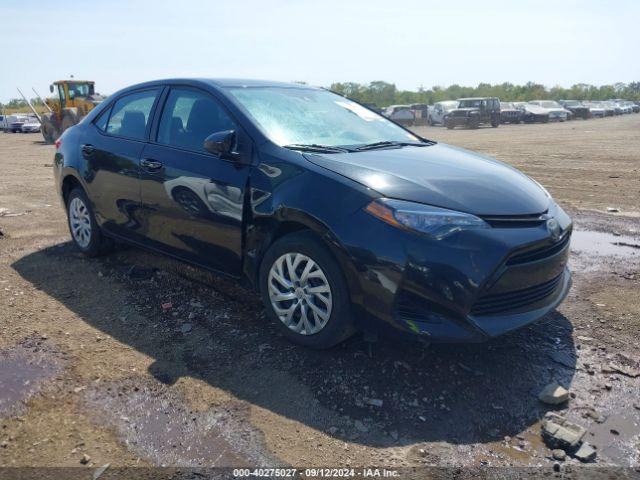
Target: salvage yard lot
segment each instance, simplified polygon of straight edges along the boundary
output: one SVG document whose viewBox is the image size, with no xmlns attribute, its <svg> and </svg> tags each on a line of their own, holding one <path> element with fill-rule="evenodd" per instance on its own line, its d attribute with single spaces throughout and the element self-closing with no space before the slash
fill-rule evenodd
<svg viewBox="0 0 640 480">
<path fill-rule="evenodd" d="M 514 165 L 543 184 L 574 218 L 573 290 L 559 310 L 537 324 L 484 345 L 432 346 L 365 341 L 360 335 L 327 352 L 310 351 L 287 343 L 266 320 L 257 296 L 199 270 L 135 248 L 123 248 L 102 259 L 84 260 L 71 246 L 63 211 L 53 189 L 52 169 L 53 147 L 42 144 L 38 135 L 0 134 L 0 307 L 3 316 L 0 343 L 0 466 L 29 465 L 54 466 L 219 465 L 366 466 L 471 465 L 552 467 L 551 451 L 540 439 L 540 420 L 549 409 L 536 395 L 553 380 L 570 390 L 571 400 L 554 410 L 588 429 L 586 440 L 597 448 L 597 464 L 640 465 L 640 377 L 636 377 L 640 347 L 640 114 L 605 119 L 450 131 L 443 128 L 416 128 L 422 136 L 484 153 Z M 609 367 L 622 364 L 627 374 Z"/>
</svg>

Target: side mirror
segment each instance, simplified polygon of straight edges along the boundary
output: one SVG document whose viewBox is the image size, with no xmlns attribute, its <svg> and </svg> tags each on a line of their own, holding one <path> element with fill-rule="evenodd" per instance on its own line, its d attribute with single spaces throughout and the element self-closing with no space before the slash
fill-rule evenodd
<svg viewBox="0 0 640 480">
<path fill-rule="evenodd" d="M 236 132 L 233 130 L 226 130 L 213 133 L 206 138 L 203 145 L 204 149 L 210 153 L 224 157 L 232 155 L 232 149 L 234 145 Z"/>
<path fill-rule="evenodd" d="M 54 88 L 53 84 L 50 84 L 49 89 L 52 94 L 54 92 Z"/>
</svg>

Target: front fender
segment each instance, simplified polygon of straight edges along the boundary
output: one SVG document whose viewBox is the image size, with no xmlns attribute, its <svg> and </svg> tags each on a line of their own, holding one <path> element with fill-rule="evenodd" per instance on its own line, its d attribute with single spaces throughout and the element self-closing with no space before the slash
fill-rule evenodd
<svg viewBox="0 0 640 480">
<path fill-rule="evenodd" d="M 262 258 L 274 241 L 286 234 L 303 229 L 311 231 L 325 244 L 341 267 L 352 299 L 356 304 L 362 296 L 356 269 L 347 249 L 340 240 L 340 232 L 349 227 L 351 215 L 366 205 L 375 194 L 364 186 L 310 162 L 296 152 L 291 152 L 294 161 L 290 162 L 281 158 L 263 155 L 261 163 L 252 171 L 247 192 L 243 263 L 244 275 L 254 289 L 259 291 L 258 278 Z"/>
</svg>

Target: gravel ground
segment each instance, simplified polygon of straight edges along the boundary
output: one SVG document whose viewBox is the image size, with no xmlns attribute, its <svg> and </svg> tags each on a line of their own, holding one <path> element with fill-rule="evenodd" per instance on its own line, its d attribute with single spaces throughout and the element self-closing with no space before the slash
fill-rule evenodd
<svg viewBox="0 0 640 480">
<path fill-rule="evenodd" d="M 360 335 L 327 352 L 310 351 L 288 344 L 266 320 L 257 297 L 229 282 L 183 264 L 134 248 L 123 248 L 104 258 L 86 260 L 71 247 L 63 210 L 54 192 L 51 171 L 53 147 L 42 144 L 38 135 L 0 134 L 0 307 L 3 319 L 0 340 L 0 466 L 128 467 L 141 466 L 235 466 L 244 465 L 436 467 L 539 467 L 524 472 L 551 472 L 557 461 L 540 437 L 541 418 L 550 409 L 587 428 L 586 439 L 598 453 L 590 471 L 604 465 L 638 468 L 640 464 L 640 377 L 633 376 L 640 367 L 640 199 L 640 114 L 560 124 L 505 126 L 475 130 L 417 129 L 425 137 L 486 153 L 516 166 L 543 183 L 574 218 L 576 231 L 572 246 L 574 288 L 559 310 L 533 326 L 483 345 L 425 346 L 408 342 L 366 341 Z M 553 408 L 538 401 L 537 394 L 553 380 L 570 390 L 569 401 Z M 578 468 L 579 461 L 566 457 L 560 468 Z"/>
</svg>

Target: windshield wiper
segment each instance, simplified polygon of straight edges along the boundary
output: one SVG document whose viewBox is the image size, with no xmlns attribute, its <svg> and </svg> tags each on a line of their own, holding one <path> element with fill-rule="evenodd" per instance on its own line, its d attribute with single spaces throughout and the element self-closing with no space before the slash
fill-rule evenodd
<svg viewBox="0 0 640 480">
<path fill-rule="evenodd" d="M 434 144 L 427 142 L 410 142 L 388 141 L 381 141 L 362 145 L 357 147 L 356 150 L 359 151 L 371 150 L 381 148 L 391 147 L 414 146 L 428 146 Z"/>
<path fill-rule="evenodd" d="M 318 152 L 325 153 L 343 153 L 351 151 L 347 148 L 332 146 L 317 144 L 289 144 L 282 147 L 293 150 Z"/>
</svg>

